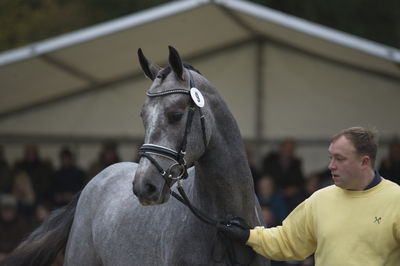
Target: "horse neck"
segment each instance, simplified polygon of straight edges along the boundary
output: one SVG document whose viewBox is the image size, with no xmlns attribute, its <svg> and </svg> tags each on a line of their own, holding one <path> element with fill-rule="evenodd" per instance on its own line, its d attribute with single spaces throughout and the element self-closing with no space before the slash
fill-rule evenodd
<svg viewBox="0 0 400 266">
<path fill-rule="evenodd" d="M 239 129 L 234 118 L 223 102 L 219 102 L 213 110 L 216 128 L 214 128 L 206 151 L 196 165 L 196 173 L 194 191 L 194 195 L 199 203 L 210 212 L 214 212 L 214 216 L 225 216 L 229 214 L 240 216 L 249 220 L 253 220 L 252 214 L 254 213 L 254 188 L 252 179 Z"/>
</svg>

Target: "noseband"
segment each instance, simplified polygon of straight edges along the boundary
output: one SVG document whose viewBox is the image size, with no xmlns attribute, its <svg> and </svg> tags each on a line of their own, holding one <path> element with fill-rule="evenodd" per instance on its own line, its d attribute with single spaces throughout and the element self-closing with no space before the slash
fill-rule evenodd
<svg viewBox="0 0 400 266">
<path fill-rule="evenodd" d="M 205 119 L 200 107 L 194 102 L 192 97 L 191 100 L 186 123 L 184 135 L 178 152 L 172 149 L 158 145 L 152 144 L 143 144 L 139 150 L 139 158 L 144 157 L 148 159 L 157 169 L 168 185 L 171 186 L 173 181 L 178 181 L 182 179 L 186 179 L 188 175 L 187 170 L 187 165 L 184 157 L 186 153 L 187 138 L 190 132 L 194 114 L 196 110 L 198 110 L 201 124 L 204 146 L 206 149 L 207 143 L 205 128 Z M 151 92 L 149 91 L 146 93 L 148 97 L 159 97 L 174 94 L 186 94 L 190 95 L 192 91 L 185 89 L 172 89 L 160 92 Z M 153 156 L 153 155 L 161 156 L 174 162 L 165 170 Z M 193 78 L 189 70 L 188 72 L 190 77 L 190 87 L 191 89 L 195 88 Z"/>
</svg>

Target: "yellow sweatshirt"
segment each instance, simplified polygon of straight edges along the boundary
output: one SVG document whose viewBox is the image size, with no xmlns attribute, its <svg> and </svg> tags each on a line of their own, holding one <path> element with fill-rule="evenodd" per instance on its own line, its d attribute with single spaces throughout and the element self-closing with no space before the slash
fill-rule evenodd
<svg viewBox="0 0 400 266">
<path fill-rule="evenodd" d="M 372 188 L 364 191 L 348 191 L 333 185 L 315 192 L 312 196 L 299 205 L 283 222 L 282 226 L 271 228 L 257 227 L 250 231 L 250 236 L 247 243 L 258 253 L 274 260 L 302 260 L 315 252 L 316 266 L 400 266 L 400 186 L 390 181 L 383 179 L 379 184 Z"/>
</svg>

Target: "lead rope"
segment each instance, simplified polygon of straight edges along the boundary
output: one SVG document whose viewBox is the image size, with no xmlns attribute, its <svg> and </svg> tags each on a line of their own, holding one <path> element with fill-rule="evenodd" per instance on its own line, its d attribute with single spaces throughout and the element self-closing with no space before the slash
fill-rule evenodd
<svg viewBox="0 0 400 266">
<path fill-rule="evenodd" d="M 205 223 L 211 225 L 215 227 L 217 227 L 218 223 L 219 222 L 209 217 L 203 213 L 198 209 L 191 204 L 182 186 L 178 180 L 177 188 L 179 193 L 179 194 L 171 190 L 171 195 L 179 201 L 188 207 L 196 217 Z"/>
<path fill-rule="evenodd" d="M 249 262 L 245 264 L 240 263 L 237 259 L 236 251 L 235 250 L 233 240 L 227 237 L 221 232 L 217 231 L 217 238 L 221 239 L 221 242 L 225 244 L 226 248 L 223 256 L 219 259 L 215 258 L 215 252 L 216 246 L 215 241 L 212 250 L 212 255 L 214 262 L 221 263 L 224 258 L 227 257 L 228 261 L 226 265 L 231 266 L 247 266 L 251 264 L 254 258 L 254 254 Z M 197 208 L 193 206 L 188 198 L 186 193 L 183 188 L 179 180 L 177 182 L 177 187 L 179 194 L 172 190 L 171 191 L 171 195 L 183 204 L 188 207 L 191 211 L 198 219 L 207 224 L 217 228 L 220 222 L 213 219 L 209 217 L 202 212 Z M 227 223 L 227 221 L 222 221 L 222 223 Z"/>
</svg>

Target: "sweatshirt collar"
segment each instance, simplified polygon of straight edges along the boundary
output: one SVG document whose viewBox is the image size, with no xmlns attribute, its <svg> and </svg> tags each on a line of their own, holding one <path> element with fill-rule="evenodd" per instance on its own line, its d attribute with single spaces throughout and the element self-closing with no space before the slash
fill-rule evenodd
<svg viewBox="0 0 400 266">
<path fill-rule="evenodd" d="M 367 190 L 374 187 L 380 183 L 382 179 L 377 171 L 374 171 L 375 175 L 373 179 L 370 183 L 366 188 L 363 189 L 366 190 Z"/>
</svg>

